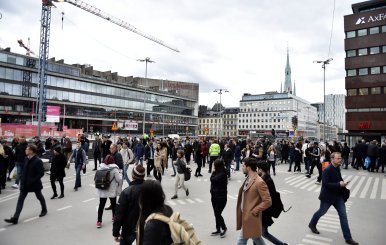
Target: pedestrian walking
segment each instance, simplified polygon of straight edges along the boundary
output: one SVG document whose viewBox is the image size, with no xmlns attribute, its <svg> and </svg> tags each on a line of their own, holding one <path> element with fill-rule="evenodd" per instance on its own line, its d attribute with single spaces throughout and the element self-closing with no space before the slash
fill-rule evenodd
<svg viewBox="0 0 386 245">
<path fill-rule="evenodd" d="M 274 145 L 271 145 L 268 150 L 267 152 L 268 156 L 267 155 L 268 165 L 268 172 L 270 172 L 270 168 L 272 167 L 273 171 L 273 175 L 276 175 L 275 167 L 276 161 L 276 149 Z"/>
<path fill-rule="evenodd" d="M 61 152 L 61 148 L 57 146 L 54 150 L 54 154 L 51 165 L 50 172 L 50 178 L 51 186 L 53 191 L 53 195 L 50 199 L 54 199 L 59 196 L 58 195 L 57 193 L 55 181 L 58 180 L 60 187 L 61 194 L 60 194 L 59 198 L 63 198 L 64 196 L 64 188 L 63 179 L 66 175 L 65 174 L 65 169 L 67 162 L 66 156 Z"/>
<path fill-rule="evenodd" d="M 177 159 L 175 163 L 175 165 L 177 173 L 175 181 L 175 193 L 173 197 L 170 199 L 176 199 L 178 198 L 177 194 L 179 187 L 185 191 L 187 197 L 188 195 L 189 197 L 189 189 L 185 187 L 184 183 L 185 181 L 185 177 L 184 173 L 186 169 L 186 164 L 184 161 L 184 150 L 178 150 L 177 155 Z"/>
<path fill-rule="evenodd" d="M 152 176 L 150 174 L 153 169 L 153 175 L 155 175 L 156 169 L 155 171 L 154 164 L 154 155 L 153 140 L 151 139 L 149 139 L 148 142 L 145 147 L 145 157 L 147 172 L 147 177 L 148 177 Z"/>
<path fill-rule="evenodd" d="M 197 165 L 197 168 L 195 172 L 195 177 L 202 177 L 201 171 L 203 160 L 203 150 L 202 152 L 203 144 L 203 140 L 200 139 L 200 140 L 197 145 L 196 150 L 195 157 L 195 161 Z"/>
<path fill-rule="evenodd" d="M 9 219 L 3 220 L 8 223 L 17 224 L 21 212 L 23 207 L 24 201 L 27 196 L 29 192 L 34 192 L 41 205 L 41 212 L 39 217 L 44 217 L 47 213 L 47 208 L 45 200 L 41 190 L 43 189 L 41 179 L 44 175 L 44 169 L 42 160 L 37 156 L 37 147 L 34 145 L 28 145 L 26 148 L 26 156 L 23 170 L 20 177 L 20 191 L 17 203 L 16 210 L 13 216 Z"/>
<path fill-rule="evenodd" d="M 169 245 L 174 243 L 171 237 L 171 231 L 168 224 L 159 220 L 155 219 L 151 219 L 146 222 L 149 216 L 154 213 L 160 214 L 167 217 L 172 217 L 173 211 L 171 207 L 165 204 L 165 195 L 162 189 L 162 187 L 159 181 L 151 180 L 145 180 L 142 186 L 140 198 L 140 217 L 138 223 L 137 244 L 142 245 Z"/>
<path fill-rule="evenodd" d="M 81 148 L 81 143 L 79 142 L 77 142 L 76 147 L 77 148 L 73 150 L 71 156 L 70 156 L 68 161 L 67 168 L 71 167 L 70 166 L 70 163 L 73 159 L 75 164 L 76 177 L 74 189 L 76 192 L 81 186 L 81 171 L 86 165 L 86 155 L 85 151 Z"/>
<path fill-rule="evenodd" d="M 143 184 L 145 175 L 145 169 L 140 163 L 133 168 L 132 175 L 132 181 L 129 187 L 125 188 L 120 195 L 120 196 L 116 210 L 113 225 L 113 235 L 116 242 L 120 242 L 120 245 L 131 245 L 136 238 L 136 228 L 140 213 L 139 199 Z"/>
<path fill-rule="evenodd" d="M 295 163 L 294 170 L 295 173 L 296 171 L 300 173 L 301 171 L 301 166 L 302 156 L 303 154 L 301 148 L 302 150 L 302 146 L 301 143 L 297 143 L 295 147 L 292 152 L 292 160 L 290 161 L 288 173 L 292 171 L 292 166 L 293 162 Z"/>
<path fill-rule="evenodd" d="M 306 176 L 306 177 L 310 178 L 313 173 L 313 170 L 315 166 L 317 167 L 318 171 L 317 184 L 320 184 L 322 177 L 322 169 L 320 160 L 321 154 L 321 152 L 317 142 L 314 142 L 313 148 L 311 152 L 310 151 L 311 161 L 311 168 L 309 172 Z"/>
<path fill-rule="evenodd" d="M 111 137 L 108 135 L 103 135 L 102 138 L 102 157 L 103 161 L 106 157 L 106 156 L 110 154 L 110 147 L 112 143 L 112 142 L 109 138 Z"/>
<path fill-rule="evenodd" d="M 224 147 L 224 149 L 222 153 L 222 158 L 224 162 L 226 170 L 227 175 L 230 180 L 231 177 L 231 165 L 234 158 L 234 155 L 232 151 L 229 146 L 229 144 L 225 144 Z"/>
<path fill-rule="evenodd" d="M 227 178 L 227 174 L 225 170 L 224 162 L 221 158 L 214 161 L 214 170 L 210 178 L 211 184 L 210 190 L 211 196 L 211 201 L 215 217 L 216 227 L 216 231 L 212 232 L 211 235 L 214 236 L 220 235 L 221 238 L 225 237 L 227 229 L 222 213 L 226 206 L 227 202 L 227 186 L 228 182 Z"/>
<path fill-rule="evenodd" d="M 12 188 L 18 189 L 22 172 L 24 167 L 26 154 L 26 149 L 28 145 L 24 136 L 22 136 L 19 138 L 19 142 L 15 148 L 15 156 L 16 168 L 17 172 L 15 184 L 11 186 L 13 187 Z"/>
<path fill-rule="evenodd" d="M 236 167 L 235 166 L 235 171 L 239 171 L 241 158 L 242 157 L 241 148 L 241 143 L 239 142 L 238 141 L 235 147 L 234 155 Z"/>
<path fill-rule="evenodd" d="M 72 144 L 71 140 L 67 135 L 65 139 L 64 138 L 63 152 L 65 156 L 67 161 L 71 154 L 72 150 Z"/>
<path fill-rule="evenodd" d="M 257 173 L 257 160 L 253 158 L 247 158 L 243 160 L 242 168 L 243 172 L 246 176 L 246 178 L 239 190 L 236 210 L 237 216 L 237 230 L 241 230 L 237 245 L 243 245 L 247 244 L 248 239 L 252 239 L 257 245 L 261 245 L 265 244 L 264 240 L 261 238 L 262 232 L 262 227 L 261 212 L 270 207 L 272 202 L 267 185 L 261 177 Z"/>
<path fill-rule="evenodd" d="M 154 172 L 154 176 L 157 180 L 161 182 L 162 181 L 163 169 L 163 162 L 166 157 L 167 159 L 167 148 L 164 147 L 160 144 L 162 143 L 158 143 L 156 147 L 155 153 L 154 156 L 154 166 L 155 170 Z"/>
<path fill-rule="evenodd" d="M 119 167 L 115 164 L 113 156 L 108 155 L 100 167 L 100 170 L 109 170 L 109 177 L 110 183 L 108 189 L 97 189 L 99 199 L 99 203 L 97 220 L 96 227 L 101 229 L 102 225 L 102 219 L 104 208 L 108 198 L 110 199 L 112 213 L 113 221 L 115 216 L 116 204 L 116 197 L 120 194 L 121 190 L 122 179 L 121 175 L 119 171 Z"/>
<path fill-rule="evenodd" d="M 219 141 L 215 140 L 214 140 L 212 144 L 210 145 L 209 150 L 209 154 L 210 158 L 208 174 L 212 172 L 212 165 L 215 160 L 220 156 L 220 152 L 221 150 L 220 146 L 217 142 Z"/>
<path fill-rule="evenodd" d="M 275 199 L 271 198 L 272 200 L 272 206 L 262 212 L 262 236 L 269 241 L 276 245 L 289 245 L 286 243 L 284 243 L 271 234 L 269 233 L 268 229 L 269 225 L 270 227 L 274 222 L 272 218 L 272 209 L 274 205 Z M 267 185 L 270 195 L 272 197 L 276 194 L 276 190 L 274 182 L 269 173 L 269 164 L 265 162 L 259 162 L 257 165 L 258 169 L 258 173 L 259 175 L 264 181 Z"/>
<path fill-rule="evenodd" d="M 94 167 L 93 171 L 96 171 L 98 166 L 101 164 L 102 151 L 103 151 L 102 141 L 99 136 L 99 134 L 97 135 L 95 135 L 95 140 L 92 145 L 92 150 L 94 161 Z"/>
<path fill-rule="evenodd" d="M 122 154 L 123 164 L 124 162 L 123 177 L 127 182 L 129 186 L 131 182 L 128 176 L 129 170 L 130 165 L 134 163 L 135 161 L 134 155 L 132 151 L 129 147 L 128 142 L 123 142 L 122 148 L 120 151 L 121 156 Z"/>
<path fill-rule="evenodd" d="M 316 227 L 319 220 L 322 216 L 326 214 L 332 204 L 337 211 L 339 216 L 341 226 L 343 233 L 344 238 L 347 244 L 357 245 L 358 243 L 352 239 L 352 236 L 349 227 L 346 210 L 345 203 L 347 201 L 349 192 L 346 188 L 348 182 L 343 180 L 341 174 L 340 168 L 342 161 L 341 153 L 337 152 L 331 153 L 331 163 L 324 169 L 322 179 L 322 185 L 319 197 L 320 201 L 320 207 L 318 211 L 314 214 L 309 224 L 309 227 L 313 233 L 320 234 Z"/>
</svg>

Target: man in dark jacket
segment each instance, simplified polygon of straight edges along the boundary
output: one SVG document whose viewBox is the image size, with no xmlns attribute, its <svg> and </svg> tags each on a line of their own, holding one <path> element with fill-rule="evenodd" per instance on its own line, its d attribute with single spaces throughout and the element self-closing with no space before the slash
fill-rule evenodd
<svg viewBox="0 0 386 245">
<path fill-rule="evenodd" d="M 26 149 L 28 145 L 24 136 L 21 136 L 19 140 L 19 144 L 16 146 L 15 151 L 15 159 L 17 170 L 17 174 L 15 184 L 11 186 L 16 189 L 19 188 L 19 184 L 20 180 L 24 165 L 26 154 Z"/>
<path fill-rule="evenodd" d="M 320 234 L 316 227 L 319 220 L 326 213 L 332 204 L 334 206 L 338 213 L 344 238 L 347 244 L 359 244 L 352 239 L 351 233 L 349 227 L 345 205 L 345 201 L 342 194 L 343 194 L 348 182 L 343 181 L 340 170 L 340 168 L 342 161 L 341 153 L 337 152 L 331 153 L 331 164 L 324 169 L 322 179 L 322 185 L 320 194 L 319 198 L 321 203 L 319 209 L 313 216 L 309 224 L 309 227 L 314 234 Z"/>
<path fill-rule="evenodd" d="M 47 209 L 44 197 L 42 194 L 43 185 L 42 184 L 41 179 L 44 175 L 44 169 L 42 161 L 36 154 L 37 150 L 36 146 L 30 145 L 25 149 L 27 157 L 25 160 L 25 165 L 22 172 L 21 176 L 20 185 L 20 192 L 16 208 L 15 214 L 9 219 L 5 219 L 5 222 L 15 224 L 17 224 L 21 212 L 23 207 L 24 201 L 27 196 L 29 192 L 34 192 L 36 196 L 40 202 L 42 210 L 39 217 L 44 217 L 47 213 Z"/>
<path fill-rule="evenodd" d="M 101 164 L 102 150 L 102 142 L 100 138 L 99 139 L 99 134 L 97 135 L 95 135 L 95 140 L 92 145 L 92 149 L 94 160 L 94 167 L 93 171 L 95 171 L 97 170 L 98 162 L 99 160 L 99 165 Z"/>
<path fill-rule="evenodd" d="M 374 172 L 374 168 L 376 167 L 376 160 L 378 156 L 378 149 L 377 142 L 378 141 L 374 140 L 368 145 L 367 151 L 367 155 L 370 159 L 370 164 L 368 170 L 369 171 Z"/>
<path fill-rule="evenodd" d="M 222 157 L 224 161 L 227 173 L 228 178 L 231 178 L 231 174 L 230 167 L 231 169 L 231 164 L 234 158 L 234 155 L 228 144 L 225 144 L 224 147 L 224 151 L 222 153 Z"/>
<path fill-rule="evenodd" d="M 102 138 L 102 160 L 103 162 L 105 158 L 109 153 L 110 155 L 110 147 L 112 143 L 112 142 L 113 141 L 109 140 L 108 136 L 104 135 Z"/>
<path fill-rule="evenodd" d="M 113 235 L 116 241 L 120 241 L 120 245 L 128 245 L 133 243 L 136 238 L 136 225 L 139 218 L 140 211 L 139 202 L 139 198 L 141 191 L 142 185 L 144 181 L 145 173 L 145 168 L 139 164 L 133 169 L 132 174 L 133 181 L 131 182 L 130 186 L 123 190 L 120 196 L 118 206 L 115 214 L 113 226 Z"/>
</svg>

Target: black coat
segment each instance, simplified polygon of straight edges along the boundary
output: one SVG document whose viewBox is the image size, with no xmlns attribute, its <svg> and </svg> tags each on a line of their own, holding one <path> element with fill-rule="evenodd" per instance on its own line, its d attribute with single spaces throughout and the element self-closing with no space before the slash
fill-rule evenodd
<svg viewBox="0 0 386 245">
<path fill-rule="evenodd" d="M 210 178 L 211 183 L 210 192 L 213 198 L 226 198 L 227 196 L 227 175 L 225 171 L 218 172 L 220 173 L 213 172 Z"/>
<path fill-rule="evenodd" d="M 26 155 L 25 151 L 28 145 L 28 143 L 26 142 L 22 143 L 20 143 L 16 146 L 15 151 L 15 161 L 20 163 L 24 163 L 24 158 L 25 160 Z"/>
<path fill-rule="evenodd" d="M 26 158 L 25 161 L 23 170 L 21 174 L 20 187 L 20 191 L 27 192 L 33 192 L 38 191 L 43 189 L 41 179 L 44 175 L 44 169 L 42 161 L 39 157 L 35 155 L 30 159 Z"/>
<path fill-rule="evenodd" d="M 336 202 L 336 200 L 342 196 L 342 188 L 340 185 L 340 181 L 343 181 L 339 167 L 335 167 L 331 164 L 329 164 L 324 170 L 322 174 L 322 185 L 320 194 L 319 198 L 322 202 L 326 202 L 327 203 L 332 204 Z"/>
<path fill-rule="evenodd" d="M 224 150 L 222 153 L 222 157 L 225 163 L 231 163 L 234 158 L 234 157 L 233 153 L 231 149 L 227 149 L 229 150 Z"/>
<path fill-rule="evenodd" d="M 140 213 L 139 200 L 140 193 L 142 188 L 143 180 L 135 180 L 131 182 L 130 186 L 124 189 L 120 195 L 119 202 L 116 211 L 114 219 L 113 228 L 113 236 L 117 237 L 121 235 L 123 240 L 128 244 L 129 237 L 135 238 L 136 234 L 136 228 L 137 222 L 139 218 Z"/>
<path fill-rule="evenodd" d="M 272 206 L 262 212 L 262 225 L 267 227 L 272 225 L 274 222 L 272 219 Z M 274 183 L 270 175 L 268 174 L 267 174 L 263 176 L 263 179 L 267 185 L 271 197 L 275 196 L 276 192 L 275 184 Z M 272 201 L 274 200 L 273 198 Z"/>
<path fill-rule="evenodd" d="M 64 178 L 66 176 L 65 173 L 65 168 L 67 164 L 67 160 L 64 154 L 60 153 L 62 154 L 56 155 L 55 154 L 52 160 L 50 172 L 50 179 L 53 180 Z"/>
<path fill-rule="evenodd" d="M 173 244 L 173 239 L 172 241 L 169 225 L 161 221 L 153 219 L 150 219 L 146 224 L 144 228 L 143 237 L 141 242 L 140 245 L 169 245 Z M 173 211 L 170 207 L 166 206 L 166 210 L 156 213 L 160 213 L 165 216 L 170 217 L 171 217 Z"/>
</svg>

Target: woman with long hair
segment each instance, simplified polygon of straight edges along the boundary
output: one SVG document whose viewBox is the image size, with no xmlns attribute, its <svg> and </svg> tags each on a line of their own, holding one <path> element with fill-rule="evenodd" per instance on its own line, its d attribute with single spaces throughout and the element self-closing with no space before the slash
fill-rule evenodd
<svg viewBox="0 0 386 245">
<path fill-rule="evenodd" d="M 163 167 L 162 160 L 163 162 L 164 157 L 163 155 L 164 151 L 163 151 L 160 143 L 158 143 L 155 150 L 154 157 L 154 168 L 155 166 L 154 172 L 154 176 L 157 180 L 161 182 L 162 181 Z"/>
<path fill-rule="evenodd" d="M 54 150 L 54 155 L 52 159 L 51 167 L 50 172 L 50 178 L 51 186 L 53 191 L 53 195 L 50 199 L 54 199 L 59 196 L 57 194 L 55 181 L 58 180 L 60 186 L 61 194 L 58 198 L 63 198 L 64 196 L 64 188 L 63 179 L 66 175 L 65 174 L 65 168 L 67 164 L 67 159 L 65 155 L 61 152 L 61 147 L 56 147 Z"/>
<path fill-rule="evenodd" d="M 140 213 L 138 224 L 137 240 L 137 244 L 142 245 L 169 245 L 173 243 L 169 226 L 168 224 L 161 221 L 155 219 L 151 219 L 146 222 L 146 220 L 151 214 L 156 213 L 169 217 L 172 215 L 173 211 L 171 207 L 165 204 L 165 195 L 162 188 L 160 182 L 153 180 L 146 180 L 142 185 L 141 193 L 140 197 L 139 202 L 141 208 Z"/>
<path fill-rule="evenodd" d="M 222 216 L 222 213 L 227 203 L 227 185 L 228 181 L 227 178 L 227 174 L 225 170 L 224 162 L 221 158 L 214 161 L 214 171 L 210 177 L 211 185 L 210 189 L 212 206 L 214 211 L 215 218 L 216 224 L 216 231 L 212 232 L 211 235 L 214 236 L 220 235 L 220 237 L 224 237 L 227 230 L 224 219 Z"/>
<path fill-rule="evenodd" d="M 252 156 L 253 150 L 252 151 L 251 146 L 250 144 L 246 144 L 246 146 L 242 151 L 242 155 L 243 159 L 244 159 L 248 158 Z"/>
<path fill-rule="evenodd" d="M 269 166 L 268 170 L 270 173 L 270 169 L 272 165 L 273 172 L 273 175 L 276 175 L 275 167 L 276 159 L 276 149 L 274 145 L 270 145 L 268 150 L 267 152 L 268 168 Z"/>
</svg>

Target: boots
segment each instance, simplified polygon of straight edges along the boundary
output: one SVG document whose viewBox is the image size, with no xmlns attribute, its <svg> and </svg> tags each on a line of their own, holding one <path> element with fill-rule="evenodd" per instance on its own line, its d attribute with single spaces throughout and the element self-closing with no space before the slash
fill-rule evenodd
<svg viewBox="0 0 386 245">
<path fill-rule="evenodd" d="M 4 219 L 5 222 L 13 224 L 17 224 L 18 222 L 18 218 L 14 217 L 9 218 L 11 219 Z"/>
<path fill-rule="evenodd" d="M 51 198 L 52 199 L 56 199 L 54 198 L 58 197 L 57 193 L 55 192 Z"/>
<path fill-rule="evenodd" d="M 58 197 L 59 199 L 64 198 L 64 194 L 62 192 L 61 195 Z"/>
</svg>

